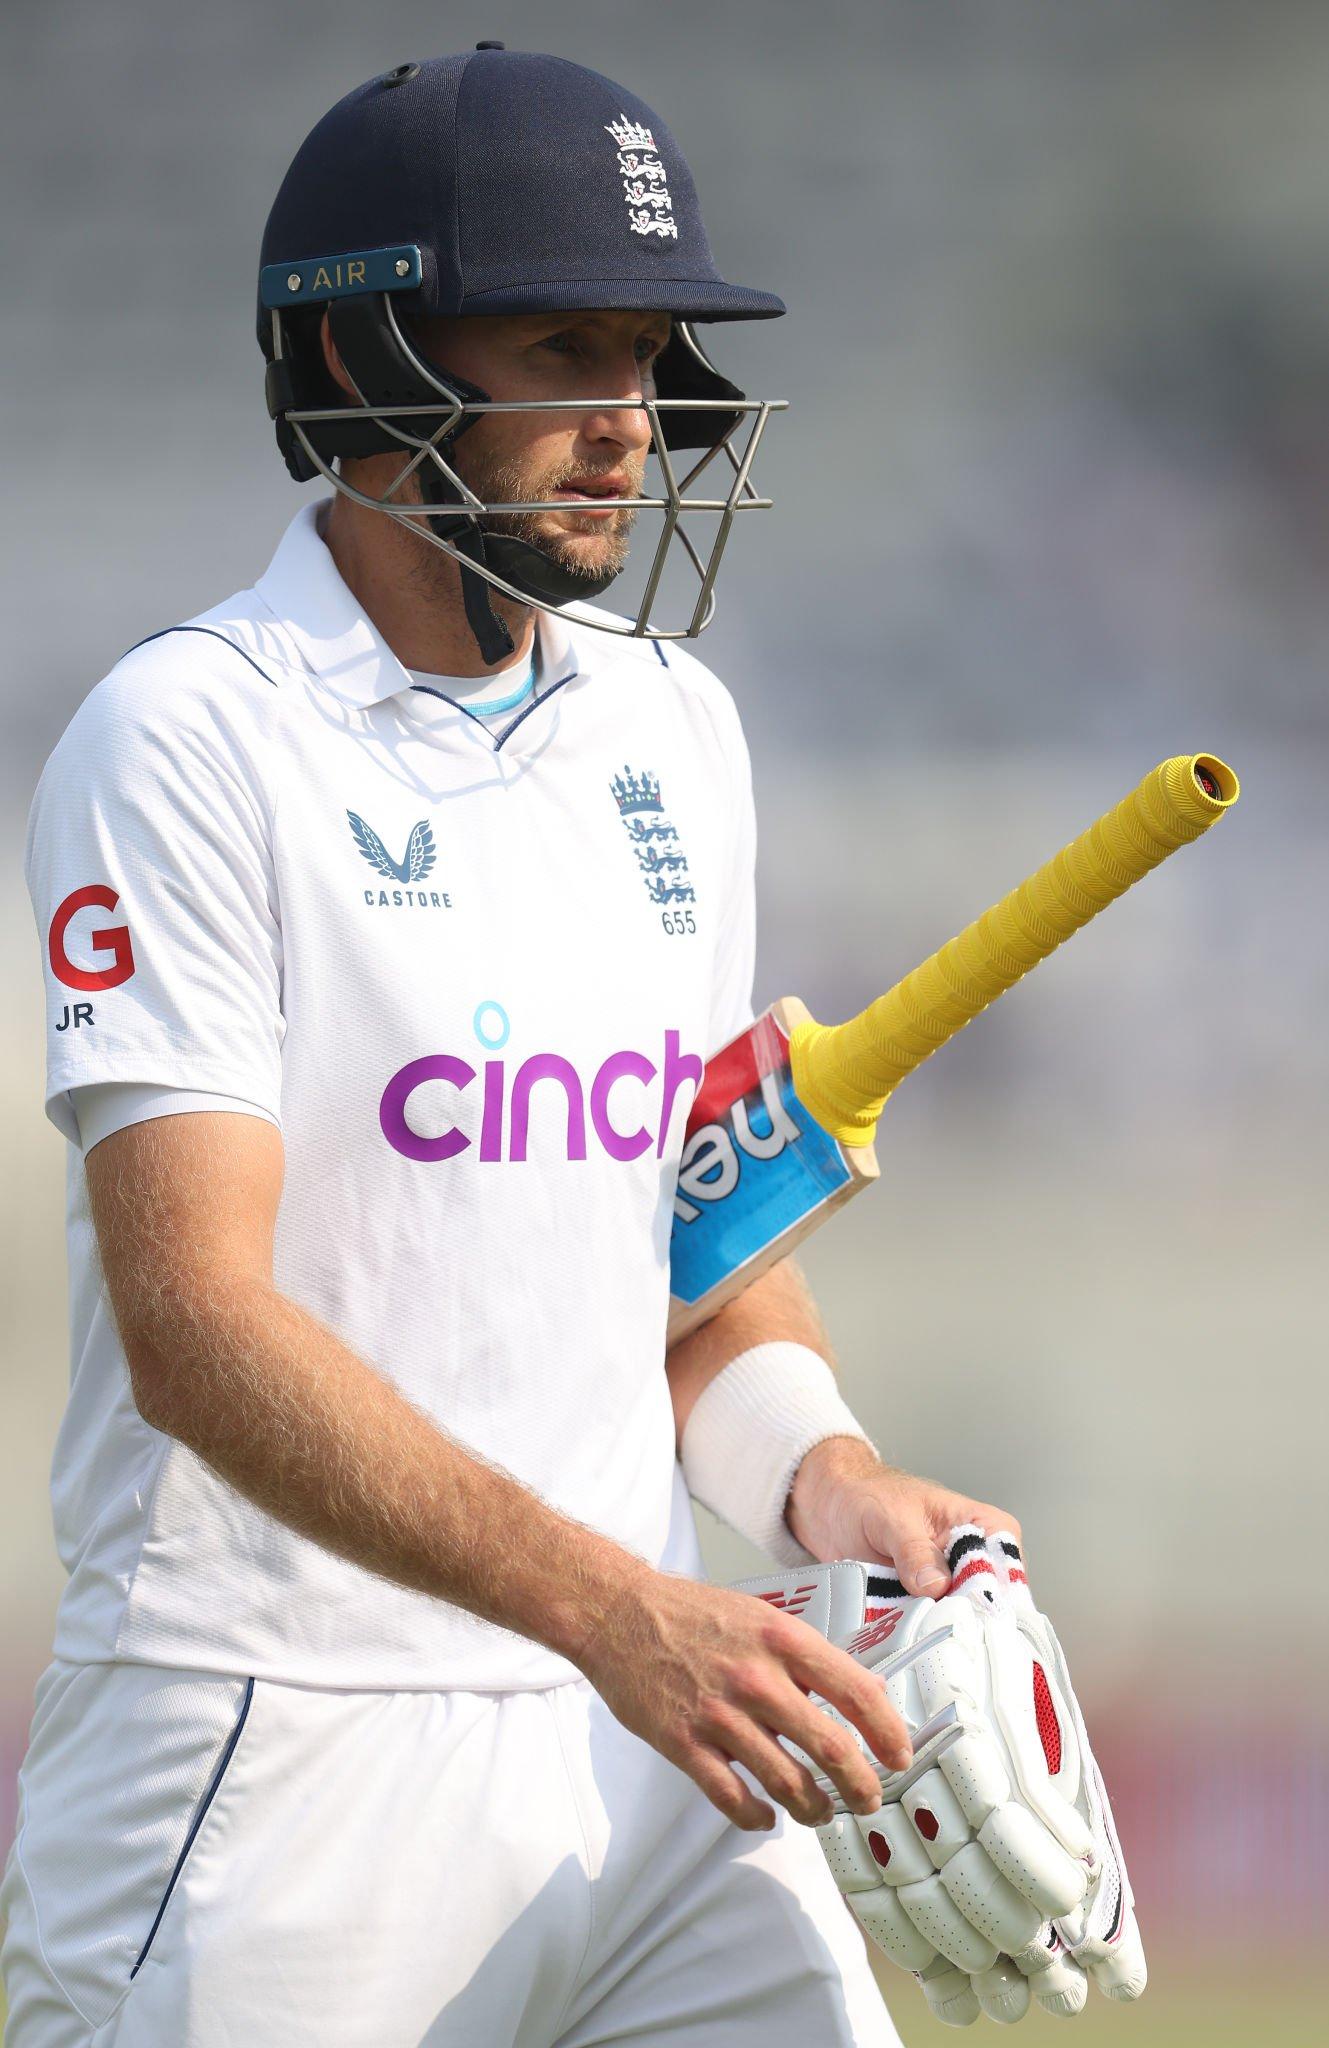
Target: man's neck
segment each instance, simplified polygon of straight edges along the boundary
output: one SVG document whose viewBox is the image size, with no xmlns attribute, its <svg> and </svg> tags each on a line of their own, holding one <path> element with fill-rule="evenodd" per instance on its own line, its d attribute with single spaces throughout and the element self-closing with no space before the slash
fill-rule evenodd
<svg viewBox="0 0 1329 2048">
<path fill-rule="evenodd" d="M 512 635 L 515 652 L 494 663 L 485 663 L 466 618 L 457 563 L 388 517 L 338 494 L 333 500 L 321 532 L 343 581 L 405 669 L 448 676 L 486 677 L 533 650 L 535 612 L 492 593 L 493 607 Z"/>
</svg>

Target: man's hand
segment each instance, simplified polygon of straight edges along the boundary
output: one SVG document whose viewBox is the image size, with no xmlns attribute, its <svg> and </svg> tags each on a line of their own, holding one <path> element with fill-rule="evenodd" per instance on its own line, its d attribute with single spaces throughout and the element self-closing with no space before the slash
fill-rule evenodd
<svg viewBox="0 0 1329 2048">
<path fill-rule="evenodd" d="M 948 1532 L 959 1524 L 975 1524 L 988 1535 L 1005 1530 L 1021 1541 L 1019 1524 L 1009 1512 L 883 1465 L 869 1446 L 850 1438 L 831 1438 L 810 1450 L 796 1474 L 786 1518 L 796 1539 L 818 1561 L 852 1558 L 893 1564 L 907 1593 L 940 1598 L 950 1590 L 951 1576 L 946 1563 L 945 1544 Z"/>
<path fill-rule="evenodd" d="M 740 1778 L 732 1766 L 743 1765 L 775 1802 L 804 1824 L 828 1820 L 832 1806 L 809 1772 L 776 1738 L 787 1737 L 812 1759 L 854 1813 L 872 1814 L 882 1800 L 878 1775 L 849 1732 L 808 1700 L 813 1689 L 858 1730 L 874 1755 L 890 1770 L 906 1769 L 912 1754 L 905 1724 L 878 1681 L 806 1623 L 748 1596 L 643 1568 L 608 1611 L 576 1661 L 617 1718 L 690 1777 L 725 1817 L 746 1830 L 773 1827 L 775 1814 Z"/>
</svg>

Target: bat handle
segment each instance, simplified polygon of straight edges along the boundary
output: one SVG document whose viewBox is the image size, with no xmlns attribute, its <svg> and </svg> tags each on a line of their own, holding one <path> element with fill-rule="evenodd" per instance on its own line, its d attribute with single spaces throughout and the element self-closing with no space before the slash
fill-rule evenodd
<svg viewBox="0 0 1329 2048">
<path fill-rule="evenodd" d="M 836 1027 L 800 1022 L 790 1036 L 790 1055 L 797 1096 L 818 1123 L 846 1146 L 870 1145 L 884 1104 L 900 1081 L 1072 934 L 1181 845 L 1202 835 L 1237 799 L 1240 787 L 1234 771 L 1212 754 L 1198 754 L 1165 760 L 1116 806 L 858 1016 Z"/>
</svg>

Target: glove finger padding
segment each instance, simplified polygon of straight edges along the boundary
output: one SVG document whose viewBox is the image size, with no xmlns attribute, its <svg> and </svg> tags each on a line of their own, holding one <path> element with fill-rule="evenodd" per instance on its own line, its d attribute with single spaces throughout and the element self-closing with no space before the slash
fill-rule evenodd
<svg viewBox="0 0 1329 2048">
<path fill-rule="evenodd" d="M 1024 2017 L 1030 2006 L 1030 1985 L 1009 1957 L 1002 1955 L 991 1969 L 974 1977 L 973 1988 L 982 2011 L 999 2024 L 1014 2024 Z"/>
<path fill-rule="evenodd" d="M 916 1974 L 933 2015 L 945 2024 L 958 2027 L 970 2025 L 977 2020 L 982 2009 L 970 1976 L 939 1958 L 928 1968 Z"/>
<path fill-rule="evenodd" d="M 1014 1539 L 962 1526 L 947 1542 L 953 1589 L 940 1601 L 910 1597 L 890 1568 L 846 1560 L 742 1582 L 739 1589 L 801 1614 L 878 1676 L 910 1731 L 915 1759 L 904 1772 L 891 1773 L 873 1759 L 884 1795 L 881 1810 L 862 1819 L 846 1811 L 833 1785 L 790 1743 L 836 1806 L 836 1817 L 817 1831 L 832 1872 L 864 1930 L 896 1963 L 916 1974 L 935 2015 L 950 2025 L 968 2025 L 983 2013 L 1005 2025 L 1021 2019 L 1032 2002 L 1065 2017 L 1083 2009 L 1090 1976 L 1109 1998 L 1135 1998 L 1144 1990 L 1146 1972 L 1130 1889 L 1109 1804 L 1055 1631 L 1034 1606 Z M 822 1712 L 849 1727 L 828 1702 L 815 1699 Z"/>
<path fill-rule="evenodd" d="M 1049 1923 L 1043 1931 L 1040 1939 L 1013 1957 L 1016 1967 L 1028 1980 L 1031 1993 L 1044 2010 L 1057 2017 L 1074 2017 L 1083 2009 L 1088 1997 L 1088 1980 L 1083 1969 L 1068 1956 L 1054 1927 Z"/>
</svg>

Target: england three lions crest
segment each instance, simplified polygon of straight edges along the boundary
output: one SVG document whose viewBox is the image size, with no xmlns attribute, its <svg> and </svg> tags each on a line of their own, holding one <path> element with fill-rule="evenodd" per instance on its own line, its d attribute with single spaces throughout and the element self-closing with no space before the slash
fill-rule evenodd
<svg viewBox="0 0 1329 2048">
<path fill-rule="evenodd" d="M 697 900 L 686 853 L 680 843 L 678 830 L 665 814 L 659 777 L 649 770 L 635 771 L 625 764 L 622 774 L 614 776 L 609 786 L 648 898 L 661 913 L 661 927 L 672 936 L 696 934 L 696 920 L 692 909 L 673 906 L 694 906 Z"/>
<path fill-rule="evenodd" d="M 651 130 L 622 116 L 619 120 L 605 127 L 617 145 L 619 169 L 632 232 L 645 236 L 656 235 L 666 239 L 677 239 L 678 234 L 666 177 Z"/>
</svg>

